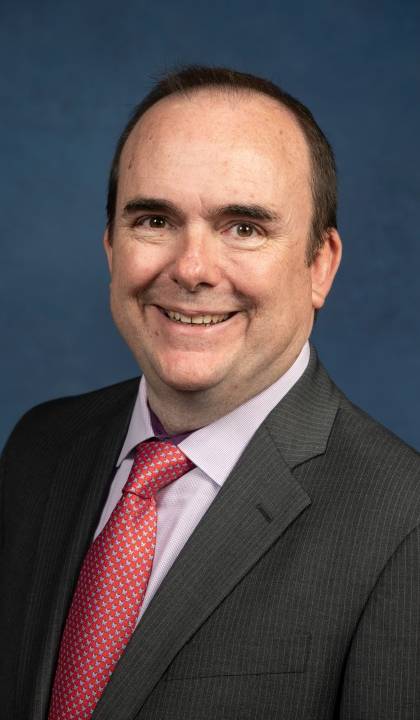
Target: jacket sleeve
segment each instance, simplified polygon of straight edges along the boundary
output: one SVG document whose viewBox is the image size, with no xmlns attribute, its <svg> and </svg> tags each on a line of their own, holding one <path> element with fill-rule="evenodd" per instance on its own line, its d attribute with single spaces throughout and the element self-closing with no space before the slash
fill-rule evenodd
<svg viewBox="0 0 420 720">
<path fill-rule="evenodd" d="M 383 570 L 367 603 L 353 639 L 343 680 L 339 720 L 418 720 L 420 716 L 420 528 L 416 527 L 402 542 Z"/>
</svg>

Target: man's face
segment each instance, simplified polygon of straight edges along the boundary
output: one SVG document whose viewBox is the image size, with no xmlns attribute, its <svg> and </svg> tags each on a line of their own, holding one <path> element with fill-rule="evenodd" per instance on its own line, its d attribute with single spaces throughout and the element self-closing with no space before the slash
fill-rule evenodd
<svg viewBox="0 0 420 720">
<path fill-rule="evenodd" d="M 304 137 L 290 113 L 268 97 L 254 93 L 234 93 L 201 90 L 188 97 L 172 96 L 159 102 L 144 115 L 131 134 L 122 153 L 115 222 L 111 241 L 104 239 L 111 271 L 111 305 L 115 322 L 142 369 L 153 393 L 203 391 L 206 402 L 223 404 L 229 396 L 236 406 L 275 381 L 294 362 L 312 327 L 314 300 L 312 271 L 305 261 L 312 214 L 309 154 Z"/>
</svg>

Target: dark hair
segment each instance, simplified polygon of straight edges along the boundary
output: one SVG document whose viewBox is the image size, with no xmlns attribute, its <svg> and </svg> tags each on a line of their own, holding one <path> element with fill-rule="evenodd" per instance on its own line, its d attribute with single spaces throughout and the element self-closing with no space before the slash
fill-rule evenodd
<svg viewBox="0 0 420 720">
<path fill-rule="evenodd" d="M 115 215 L 120 159 L 123 148 L 131 132 L 139 120 L 147 110 L 160 100 L 173 94 L 188 94 L 188 91 L 216 87 L 229 90 L 246 90 L 264 94 L 275 99 L 292 113 L 306 138 L 310 154 L 312 171 L 311 185 L 314 208 L 308 250 L 308 263 L 312 262 L 323 243 L 325 230 L 337 227 L 337 190 L 336 167 L 332 148 L 307 107 L 270 81 L 259 77 L 225 68 L 191 65 L 169 73 L 162 77 L 134 110 L 118 141 L 112 163 L 109 179 L 107 205 L 107 222 L 111 232 Z"/>
</svg>

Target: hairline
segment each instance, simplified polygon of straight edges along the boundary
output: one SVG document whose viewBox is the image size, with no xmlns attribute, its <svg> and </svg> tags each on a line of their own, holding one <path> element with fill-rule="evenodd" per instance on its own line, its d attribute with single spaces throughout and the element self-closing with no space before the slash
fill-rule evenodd
<svg viewBox="0 0 420 720">
<path fill-rule="evenodd" d="M 205 85 L 182 89 L 177 90 L 157 100 L 151 105 L 139 116 L 127 135 L 121 148 L 118 160 L 118 179 L 122 155 L 128 141 L 135 130 L 149 111 L 166 101 L 170 101 L 178 96 L 187 100 L 198 94 L 209 92 L 222 95 L 246 94 L 260 96 L 274 103 L 285 111 L 294 122 L 302 137 L 306 148 L 309 166 L 309 175 L 308 180 L 310 185 L 313 204 L 312 210 L 313 214 L 315 210 L 314 204 L 315 200 L 314 189 L 315 184 L 314 161 L 309 141 L 299 120 L 295 113 L 283 102 L 279 99 L 261 90 L 244 86 L 216 85 Z"/>
<path fill-rule="evenodd" d="M 116 182 L 114 216 L 107 219 L 107 228 L 111 240 L 113 230 L 120 175 L 121 157 L 129 139 L 134 131 L 147 113 L 162 102 L 178 97 L 187 99 L 201 92 L 210 92 L 228 95 L 245 94 L 260 96 L 267 98 L 286 111 L 295 123 L 302 135 L 307 152 L 309 164 L 309 175 L 308 179 L 312 201 L 310 228 L 307 240 L 307 260 L 310 265 L 315 256 L 313 252 L 314 244 L 314 235 L 318 234 L 315 225 L 316 215 L 316 190 L 317 186 L 315 154 L 308 136 L 308 129 L 296 111 L 280 98 L 261 89 L 242 85 L 231 85 L 227 82 L 214 84 L 210 82 L 190 87 L 183 87 L 176 89 L 153 101 L 138 115 L 131 118 L 119 140 L 113 160 L 118 159 L 115 178 Z"/>
</svg>

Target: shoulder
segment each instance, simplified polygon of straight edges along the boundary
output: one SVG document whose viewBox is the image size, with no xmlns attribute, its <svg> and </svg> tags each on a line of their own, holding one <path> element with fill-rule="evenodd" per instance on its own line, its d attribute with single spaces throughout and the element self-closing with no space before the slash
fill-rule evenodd
<svg viewBox="0 0 420 720">
<path fill-rule="evenodd" d="M 367 536 L 373 532 L 372 528 L 382 528 L 382 534 L 394 548 L 415 528 L 420 526 L 420 454 L 364 411 L 350 402 L 339 390 L 338 408 L 331 430 L 322 467 L 330 481 L 330 489 L 338 504 L 343 503 L 354 520 L 361 528 L 366 524 Z"/>
<path fill-rule="evenodd" d="M 357 454 L 359 465 L 371 470 L 375 467 L 381 467 L 381 472 L 387 475 L 391 471 L 401 476 L 411 471 L 420 474 L 420 454 L 387 428 L 373 418 L 366 412 L 349 401 L 341 392 L 340 399 L 337 413 L 332 431 L 331 442 L 340 448 L 340 453 L 352 457 Z"/>
<path fill-rule="evenodd" d="M 15 446 L 27 445 L 33 447 L 48 449 L 52 444 L 56 448 L 73 440 L 78 434 L 89 432 L 91 428 L 107 423 L 107 420 L 134 403 L 139 385 L 139 378 L 135 378 L 86 393 L 50 400 L 34 407 L 24 414 L 13 430 L 5 447 L 4 453 L 12 453 Z"/>
<path fill-rule="evenodd" d="M 322 426 L 328 438 L 327 450 L 336 454 L 344 461 L 349 462 L 351 458 L 357 457 L 360 470 L 381 466 L 382 472 L 388 467 L 392 468 L 394 473 L 400 471 L 402 475 L 406 469 L 412 468 L 416 472 L 420 470 L 420 454 L 392 432 L 351 401 L 335 384 L 317 358 L 316 353 L 312 351 L 311 361 L 313 366 L 308 368 L 307 380 L 312 392 L 305 391 L 305 398 L 310 400 L 311 408 L 311 423 Z"/>
<path fill-rule="evenodd" d="M 269 428 L 286 462 L 293 471 L 314 503 L 319 501 L 323 507 L 330 508 L 343 519 L 360 524 L 362 516 L 366 521 L 366 528 L 376 526 L 383 521 L 383 534 L 392 534 L 391 527 L 395 532 L 395 539 L 403 536 L 420 523 L 420 454 L 350 401 L 331 379 L 312 348 L 310 362 L 304 374 L 268 419 Z"/>
</svg>

